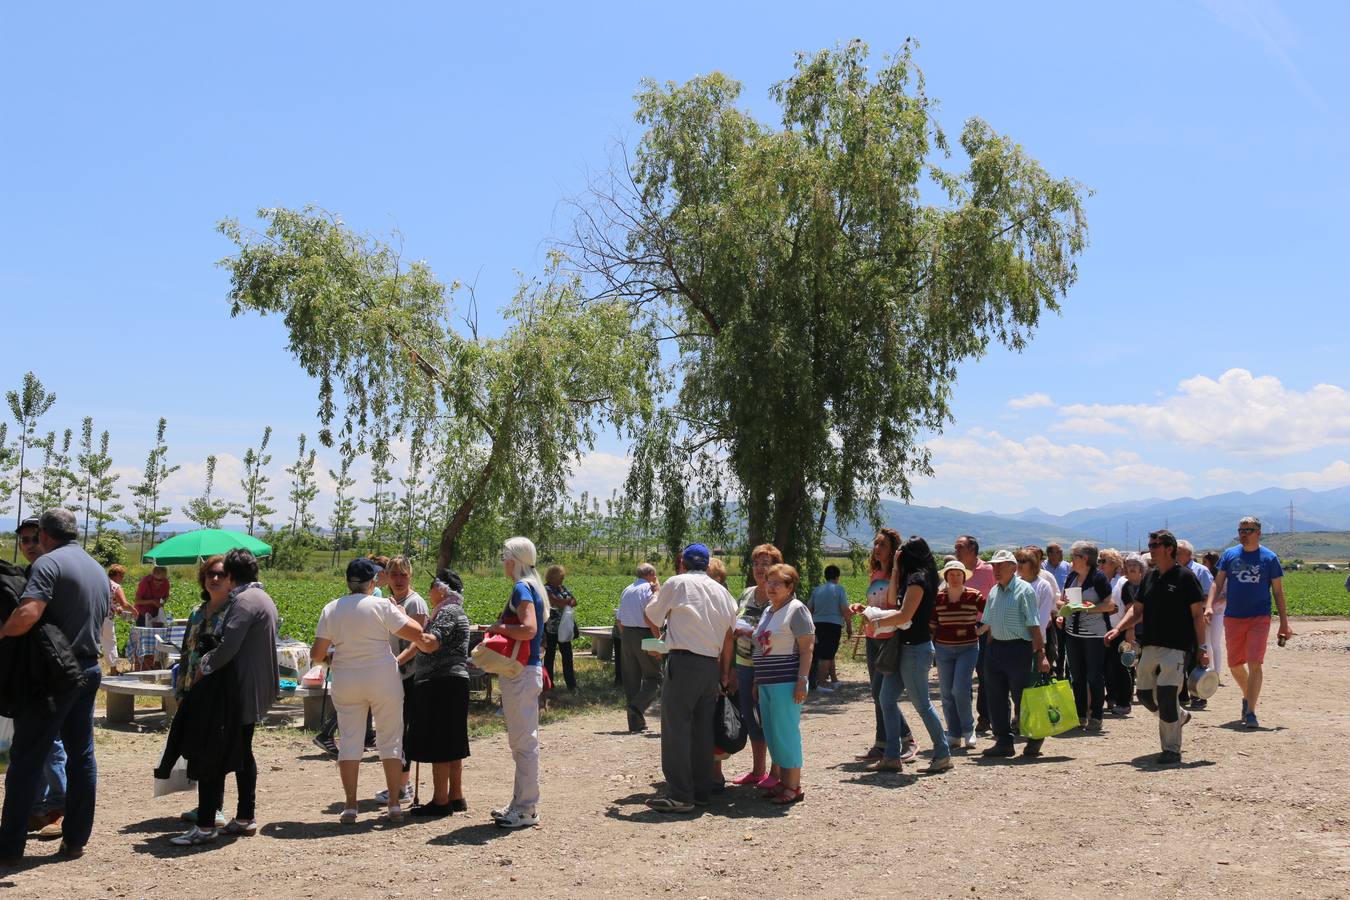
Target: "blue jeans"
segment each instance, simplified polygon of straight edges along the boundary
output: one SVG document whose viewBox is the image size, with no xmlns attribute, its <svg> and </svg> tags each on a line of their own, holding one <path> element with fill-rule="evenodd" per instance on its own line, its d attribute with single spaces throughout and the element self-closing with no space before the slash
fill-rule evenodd
<svg viewBox="0 0 1350 900">
<path fill-rule="evenodd" d="M 53 744 L 52 749 L 44 764 L 42 785 L 32 811 L 34 816 L 54 811 L 64 811 L 66 796 L 66 769 L 67 757 L 62 740 L 58 738 Z"/>
<path fill-rule="evenodd" d="M 974 721 L 972 711 L 972 693 L 973 677 L 980 650 L 978 642 L 964 645 L 936 644 L 936 657 L 942 706 L 949 742 L 974 736 Z"/>
<path fill-rule="evenodd" d="M 887 745 L 885 753 L 886 758 L 898 758 L 900 747 L 900 716 L 898 702 L 901 693 L 908 684 L 910 699 L 923 721 L 933 745 L 933 760 L 950 756 L 950 747 L 940 718 L 929 697 L 928 678 L 933 652 L 932 641 L 914 645 L 906 644 L 900 647 L 899 672 L 883 675 L 880 700 L 883 714 L 887 716 Z"/>
<path fill-rule="evenodd" d="M 41 786 L 42 772 L 56 738 L 62 739 L 67 755 L 67 792 L 63 825 L 63 839 L 70 848 L 82 848 L 89 841 L 95 812 L 96 780 L 93 733 L 93 707 L 102 677 L 96 662 L 83 671 L 81 684 L 56 698 L 56 709 L 52 717 L 22 716 L 15 719 L 9 766 L 6 776 L 3 812 L 0 816 L 0 857 L 17 857 L 22 855 L 26 841 L 28 819 Z"/>
</svg>

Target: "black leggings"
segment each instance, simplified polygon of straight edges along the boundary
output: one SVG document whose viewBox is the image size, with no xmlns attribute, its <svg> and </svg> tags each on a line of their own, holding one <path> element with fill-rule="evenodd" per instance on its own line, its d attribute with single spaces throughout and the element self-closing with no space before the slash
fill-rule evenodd
<svg viewBox="0 0 1350 900">
<path fill-rule="evenodd" d="M 242 821 L 255 819 L 257 769 L 252 747 L 255 725 L 249 724 L 242 727 L 240 764 L 235 773 L 239 797 L 236 818 Z M 223 808 L 225 781 L 225 774 L 198 780 L 198 797 L 197 826 L 206 830 L 214 827 L 215 814 Z"/>
<path fill-rule="evenodd" d="M 554 669 L 555 653 L 561 651 L 564 678 L 567 688 L 575 690 L 577 683 L 574 667 L 572 642 L 559 642 L 555 633 L 549 635 L 546 631 L 544 666 L 549 675 L 550 682 L 556 683 L 554 675 Z"/>
<path fill-rule="evenodd" d="M 1069 668 L 1071 684 L 1080 721 L 1089 716 L 1100 721 L 1103 713 L 1105 689 L 1104 667 L 1105 663 L 1105 645 L 1102 638 L 1067 636 Z"/>
</svg>

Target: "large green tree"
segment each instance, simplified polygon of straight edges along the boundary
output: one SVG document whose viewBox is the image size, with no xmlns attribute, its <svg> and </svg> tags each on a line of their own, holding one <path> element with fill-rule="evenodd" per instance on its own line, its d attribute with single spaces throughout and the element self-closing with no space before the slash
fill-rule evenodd
<svg viewBox="0 0 1350 900">
<path fill-rule="evenodd" d="M 598 426 L 605 422 L 622 432 L 653 412 L 653 393 L 660 385 L 659 358 L 649 327 L 634 327 L 627 304 L 621 301 L 587 302 L 577 283 L 551 268 L 544 278 L 525 283 L 501 312 L 506 327 L 499 338 L 480 334 L 471 309 L 461 329 L 452 319 L 453 287 L 449 292 L 424 261 L 405 262 L 397 245 L 352 231 L 338 219 L 320 210 L 263 209 L 264 232 L 248 231 L 231 219 L 219 226 L 238 251 L 222 263 L 231 275 L 231 312 L 280 315 L 289 333 L 289 347 L 304 371 L 317 379 L 321 443 L 339 446 L 344 456 L 373 451 L 418 423 L 427 423 L 427 458 L 437 470 L 437 457 L 453 458 L 458 474 L 441 523 L 437 556 L 440 565 L 454 561 L 472 521 L 510 510 L 513 524 L 528 522 L 532 511 L 551 506 L 579 453 L 593 444 Z"/>
<path fill-rule="evenodd" d="M 1084 187 L 1049 174 L 1017 143 L 978 118 L 966 122 L 953 155 L 908 44 L 873 72 L 864 43 L 798 56 L 793 74 L 770 90 L 782 116 L 775 126 L 759 121 L 739 103 L 740 84 L 716 72 L 681 84 L 644 83 L 635 117 L 646 130 L 625 163 L 583 203 L 569 251 L 575 263 L 674 343 L 679 402 L 642 433 L 629 486 L 640 507 L 663 509 L 672 528 L 684 517 L 689 497 L 703 506 L 713 480 L 725 478 L 747 524 L 749 544 L 771 539 L 792 561 L 814 563 L 829 508 L 844 522 L 875 513 L 882 493 L 910 497 L 910 480 L 931 470 L 922 437 L 946 424 L 959 365 L 982 356 L 993 341 L 1020 350 L 1045 311 L 1055 310 L 1076 278 L 1075 260 L 1085 246 Z"/>
</svg>

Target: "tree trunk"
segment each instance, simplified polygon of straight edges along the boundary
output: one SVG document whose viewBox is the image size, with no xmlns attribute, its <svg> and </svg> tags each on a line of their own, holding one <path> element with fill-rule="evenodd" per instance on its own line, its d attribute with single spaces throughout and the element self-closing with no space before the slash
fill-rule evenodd
<svg viewBox="0 0 1350 900">
<path fill-rule="evenodd" d="M 506 455 L 514 406 L 509 402 L 502 422 L 495 433 L 489 457 L 470 491 L 458 507 L 442 532 L 438 549 L 437 569 L 451 565 L 455 561 L 457 553 L 457 542 L 483 492 Z"/>
</svg>

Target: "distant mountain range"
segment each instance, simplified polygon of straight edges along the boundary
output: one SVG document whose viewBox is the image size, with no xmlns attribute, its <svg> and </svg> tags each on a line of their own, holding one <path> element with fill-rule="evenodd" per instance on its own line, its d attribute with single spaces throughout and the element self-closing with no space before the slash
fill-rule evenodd
<svg viewBox="0 0 1350 900">
<path fill-rule="evenodd" d="M 1237 520 L 1246 514 L 1260 517 L 1265 536 L 1289 531 L 1289 505 L 1294 507 L 1294 532 L 1330 532 L 1350 530 L 1350 486 L 1322 492 L 1271 488 L 1251 493 L 1232 492 L 1200 498 L 1149 499 L 1108 504 L 1055 516 L 1033 507 L 1014 514 L 972 513 L 946 507 L 928 507 L 883 500 L 881 514 L 885 523 L 905 535 L 922 534 L 935 546 L 948 547 L 957 534 L 969 533 L 976 536 L 984 547 L 1008 546 L 1053 541 L 1091 540 L 1105 546 L 1136 548 L 1143 544 L 1149 531 L 1165 527 L 1201 548 L 1221 548 L 1235 542 Z M 869 543 L 873 534 L 865 522 L 841 531 L 837 522 L 832 522 L 826 543 L 837 542 L 839 535 Z"/>
</svg>

